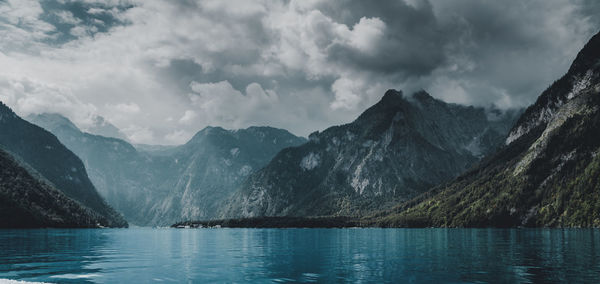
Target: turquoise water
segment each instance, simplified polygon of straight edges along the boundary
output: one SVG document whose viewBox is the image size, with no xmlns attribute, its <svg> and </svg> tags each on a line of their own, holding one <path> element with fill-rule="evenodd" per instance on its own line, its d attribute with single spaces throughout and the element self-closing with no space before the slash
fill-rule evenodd
<svg viewBox="0 0 600 284">
<path fill-rule="evenodd" d="M 507 230 L 493 229 L 180 229 L 157 229 L 135 228 L 131 229 L 61 230 L 0 230 L 0 279 L 69 283 L 136 283 L 159 282 L 189 283 L 232 282 L 288 282 L 443 283 L 489 282 L 498 283 L 597 282 L 600 278 L 600 230 L 522 229 Z"/>
</svg>

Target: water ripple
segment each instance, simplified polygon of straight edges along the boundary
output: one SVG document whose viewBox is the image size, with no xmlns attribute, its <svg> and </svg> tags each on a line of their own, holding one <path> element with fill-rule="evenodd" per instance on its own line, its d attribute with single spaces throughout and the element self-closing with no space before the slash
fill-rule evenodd
<svg viewBox="0 0 600 284">
<path fill-rule="evenodd" d="M 217 282 L 342 282 L 419 283 L 423 282 L 474 283 L 505 282 L 512 283 L 594 282 L 600 277 L 600 235 L 598 230 L 518 229 L 509 230 L 489 229 L 287 229 L 167 230 L 137 228 L 133 229 L 83 230 L 0 230 L 0 278 L 46 282 L 74 283 Z"/>
</svg>

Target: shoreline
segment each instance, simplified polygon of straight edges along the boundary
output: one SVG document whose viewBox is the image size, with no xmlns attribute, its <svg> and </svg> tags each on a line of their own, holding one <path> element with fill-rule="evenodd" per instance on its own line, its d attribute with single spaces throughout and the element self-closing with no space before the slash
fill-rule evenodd
<svg viewBox="0 0 600 284">
<path fill-rule="evenodd" d="M 369 227 L 367 222 L 362 222 L 358 219 L 350 217 L 253 217 L 251 218 L 240 218 L 197 221 L 185 221 L 176 223 L 170 226 L 172 228 L 346 228 Z"/>
</svg>

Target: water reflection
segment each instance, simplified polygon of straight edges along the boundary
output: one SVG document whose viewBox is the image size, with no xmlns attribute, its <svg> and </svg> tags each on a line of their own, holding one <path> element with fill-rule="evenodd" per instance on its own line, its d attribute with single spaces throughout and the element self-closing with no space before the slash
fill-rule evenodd
<svg viewBox="0 0 600 284">
<path fill-rule="evenodd" d="M 593 282 L 600 278 L 599 247 L 600 236 L 597 230 L 520 229 L 510 230 L 488 229 L 208 229 L 188 230 L 134 229 L 94 230 L 0 230 L 0 278 L 66 283 L 94 282 L 98 283 L 133 282 L 266 282 L 393 282 L 411 283 L 434 282 L 456 283 L 479 282 L 537 283 L 542 282 Z"/>
<path fill-rule="evenodd" d="M 106 243 L 107 237 L 90 230 L 0 230 L 0 278 L 7 278 L 43 280 L 60 275 L 68 275 L 62 282 L 74 282 L 81 283 L 87 281 L 87 276 L 92 276 L 99 273 L 100 269 L 87 267 L 91 264 L 102 260 L 102 254 L 95 252 Z"/>
</svg>

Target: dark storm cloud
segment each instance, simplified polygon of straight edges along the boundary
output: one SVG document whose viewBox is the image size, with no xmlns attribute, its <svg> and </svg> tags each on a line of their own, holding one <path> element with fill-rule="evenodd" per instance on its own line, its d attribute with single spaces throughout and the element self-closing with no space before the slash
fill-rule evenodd
<svg viewBox="0 0 600 284">
<path fill-rule="evenodd" d="M 48 111 L 59 111 L 85 127 L 91 115 L 100 114 L 124 130 L 132 141 L 148 143 L 181 143 L 207 124 L 235 128 L 259 124 L 286 128 L 296 133 L 305 135 L 315 130 L 350 121 L 366 108 L 378 100 L 387 88 L 398 88 L 407 92 L 422 89 L 449 102 L 506 107 L 521 107 L 533 102 L 542 90 L 566 71 L 570 62 L 589 37 L 600 29 L 600 5 L 598 1 L 520 0 L 498 1 L 459 0 L 429 1 L 420 0 L 374 1 L 345 0 L 337 1 L 242 1 L 86 0 L 9 0 L 0 3 L 0 64 L 7 67 L 0 71 L 0 98 L 21 113 Z"/>
<path fill-rule="evenodd" d="M 370 54 L 365 54 L 359 51 L 337 44 L 331 45 L 329 54 L 333 60 L 350 64 L 355 68 L 362 68 L 386 74 L 395 73 L 400 73 L 406 76 L 415 76 L 427 74 L 445 62 L 444 46 L 449 37 L 443 27 L 439 26 L 430 3 L 425 1 L 420 2 L 413 6 L 401 1 L 339 1 L 322 3 L 319 7 L 323 13 L 344 24 L 351 26 L 359 22 L 361 18 L 379 18 L 385 23 L 386 29 L 385 38 L 375 46 L 376 50 Z"/>
<path fill-rule="evenodd" d="M 441 72 L 437 75 L 449 77 L 457 81 L 465 82 L 465 90 L 470 98 L 463 102 L 476 104 L 495 103 L 503 99 L 507 105 L 522 106 L 532 102 L 543 89 L 565 72 L 576 53 L 591 36 L 599 30 L 600 26 L 586 20 L 581 11 L 585 10 L 583 2 L 545 1 L 496 1 L 492 2 L 472 1 L 444 1 L 437 3 L 436 14 L 440 23 L 448 28 L 446 32 L 450 39 L 447 44 L 447 58 L 459 58 L 467 62 L 461 72 Z M 501 96 L 508 96 L 504 100 Z"/>
<path fill-rule="evenodd" d="M 329 57 L 332 61 L 353 68 L 380 73 L 415 89 L 431 89 L 437 79 L 442 78 L 459 83 L 468 97 L 459 102 L 480 104 L 499 103 L 508 106 L 521 106 L 532 101 L 547 85 L 565 70 L 578 49 L 600 26 L 598 15 L 600 4 L 596 1 L 567 2 L 561 1 L 434 1 L 412 1 L 408 3 L 400 1 L 348 1 L 323 2 L 317 6 L 321 12 L 344 24 L 351 26 L 360 21 L 361 17 L 380 18 L 386 25 L 386 37 L 377 44 L 374 54 L 366 54 L 341 44 L 334 44 L 329 47 Z M 509 96 L 513 101 L 497 102 L 501 96 Z M 446 98 L 450 97 L 443 94 L 433 94 Z M 433 89 L 443 89 L 437 85 Z"/>
</svg>

